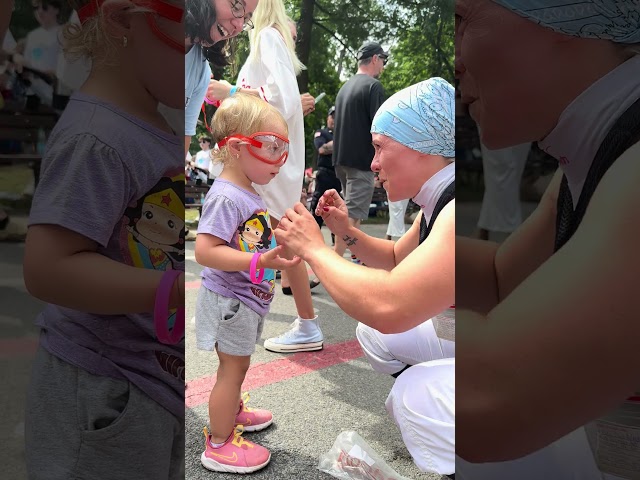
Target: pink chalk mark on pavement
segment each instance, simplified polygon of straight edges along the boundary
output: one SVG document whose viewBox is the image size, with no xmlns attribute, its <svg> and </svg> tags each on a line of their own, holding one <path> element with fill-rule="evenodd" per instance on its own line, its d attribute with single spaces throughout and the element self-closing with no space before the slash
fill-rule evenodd
<svg viewBox="0 0 640 480">
<path fill-rule="evenodd" d="M 310 373 L 319 370 L 354 360 L 364 356 L 357 338 L 341 343 L 326 345 L 323 350 L 316 352 L 303 352 L 264 363 L 252 365 L 249 369 L 242 387 L 243 391 L 249 391 Z M 216 375 L 193 380 L 187 383 L 187 388 L 185 394 L 185 406 L 192 408 L 208 402 L 210 392 L 216 380 Z"/>
</svg>

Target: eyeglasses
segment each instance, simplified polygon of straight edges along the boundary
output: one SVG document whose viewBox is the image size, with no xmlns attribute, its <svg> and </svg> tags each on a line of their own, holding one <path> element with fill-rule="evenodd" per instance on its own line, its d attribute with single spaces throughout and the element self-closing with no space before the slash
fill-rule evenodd
<svg viewBox="0 0 640 480">
<path fill-rule="evenodd" d="M 257 132 L 247 137 L 239 134 L 230 135 L 218 142 L 218 147 L 222 148 L 233 138 L 241 140 L 241 144 L 247 145 L 249 153 L 258 160 L 271 165 L 284 165 L 288 157 L 289 147 L 289 139 L 273 132 Z"/>
<path fill-rule="evenodd" d="M 231 0 L 231 12 L 235 18 L 242 18 L 244 21 L 243 25 L 242 30 L 246 32 L 254 28 L 254 25 L 250 18 L 247 19 L 245 2 L 241 0 Z"/>
<path fill-rule="evenodd" d="M 387 66 L 386 65 L 388 61 L 388 57 L 384 55 L 377 55 L 379 59 L 381 59 L 383 61 L 383 65 Z"/>
</svg>

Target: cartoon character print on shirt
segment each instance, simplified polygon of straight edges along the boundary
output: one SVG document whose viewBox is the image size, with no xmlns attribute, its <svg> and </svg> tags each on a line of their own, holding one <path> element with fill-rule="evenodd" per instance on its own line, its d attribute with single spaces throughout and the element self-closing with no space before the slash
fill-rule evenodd
<svg viewBox="0 0 640 480">
<path fill-rule="evenodd" d="M 124 214 L 121 236 L 121 245 L 123 245 L 123 256 L 125 263 L 137 267 L 165 271 L 171 269 L 184 270 L 185 253 L 184 188 L 184 170 L 178 169 L 164 175 L 144 196 L 129 205 Z M 158 350 L 153 353 L 163 371 L 178 379 L 184 380 L 185 360 L 165 351 Z M 176 310 L 172 310 L 168 319 L 170 331 L 175 323 Z"/>
<path fill-rule="evenodd" d="M 185 250 L 184 245 L 185 232 L 184 209 L 184 172 L 171 177 L 165 176 L 146 194 L 125 211 L 125 216 L 128 220 L 127 229 L 127 243 L 132 265 L 143 268 L 150 268 L 156 270 L 168 270 L 184 265 Z"/>
<path fill-rule="evenodd" d="M 238 228 L 237 242 L 239 250 L 246 252 L 253 253 L 267 249 L 272 249 L 277 247 L 275 237 L 270 226 L 270 218 L 267 211 L 256 211 L 253 215 L 242 224 Z M 267 283 L 269 287 L 268 293 L 255 287 L 251 287 L 252 293 L 257 297 L 265 301 L 271 300 L 274 296 L 275 280 L 275 271 L 272 269 L 266 269 L 262 283 Z"/>
</svg>

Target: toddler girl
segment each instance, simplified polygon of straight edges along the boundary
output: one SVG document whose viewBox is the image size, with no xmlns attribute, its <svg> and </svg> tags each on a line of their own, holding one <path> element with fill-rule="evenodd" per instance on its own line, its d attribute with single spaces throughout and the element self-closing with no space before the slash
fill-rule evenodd
<svg viewBox="0 0 640 480">
<path fill-rule="evenodd" d="M 256 431 L 264 429 L 272 423 L 272 415 L 269 411 L 248 409 L 240 398 L 241 388 L 274 293 L 275 269 L 286 269 L 298 264 L 300 259 L 289 260 L 279 257 L 282 247 L 277 247 L 266 206 L 251 184 L 266 185 L 277 175 L 287 159 L 289 148 L 287 124 L 279 111 L 261 99 L 248 94 L 237 93 L 221 103 L 212 120 L 212 138 L 219 148 L 214 158 L 225 165 L 207 195 L 199 225 L 195 251 L 196 261 L 205 267 L 202 273 L 203 282 L 198 295 L 196 310 L 196 332 L 198 349 L 215 350 L 219 359 L 217 379 L 209 398 L 210 433 L 205 429 L 206 444 L 200 460 L 206 468 L 218 472 L 249 473 L 263 468 L 270 461 L 270 451 L 241 437 L 242 431 Z"/>
</svg>

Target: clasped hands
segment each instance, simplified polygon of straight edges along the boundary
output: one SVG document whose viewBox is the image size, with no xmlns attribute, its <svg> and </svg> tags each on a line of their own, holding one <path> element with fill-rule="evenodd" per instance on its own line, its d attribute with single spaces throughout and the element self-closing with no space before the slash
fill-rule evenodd
<svg viewBox="0 0 640 480">
<path fill-rule="evenodd" d="M 313 252 L 326 247 L 324 238 L 316 221 L 309 211 L 301 203 L 297 203 L 293 208 L 287 209 L 275 232 L 277 243 L 287 247 L 302 259 L 308 260 Z M 342 238 L 349 229 L 348 213 L 346 205 L 336 190 L 332 189 L 325 192 L 320 199 L 315 214 L 322 217 L 329 229 L 336 235 Z"/>
</svg>

